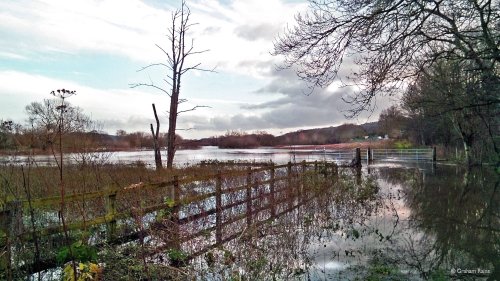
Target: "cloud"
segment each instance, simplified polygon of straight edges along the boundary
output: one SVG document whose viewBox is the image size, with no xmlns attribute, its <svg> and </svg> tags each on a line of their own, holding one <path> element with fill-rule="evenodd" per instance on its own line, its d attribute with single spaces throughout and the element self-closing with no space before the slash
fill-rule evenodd
<svg viewBox="0 0 500 281">
<path fill-rule="evenodd" d="M 197 118 L 188 117 L 191 126 L 199 130 L 212 131 L 240 130 L 249 131 L 255 130 L 282 131 L 287 131 L 297 128 L 334 126 L 344 123 L 360 123 L 376 121 L 381 110 L 394 103 L 390 97 L 378 97 L 375 106 L 372 111 L 362 113 L 357 119 L 347 119 L 344 115 L 352 106 L 344 102 L 343 97 L 356 94 L 354 87 L 338 87 L 342 83 L 336 82 L 324 89 L 318 88 L 311 92 L 307 84 L 299 79 L 293 69 L 274 70 L 269 72 L 270 82 L 253 92 L 258 95 L 280 95 L 276 99 L 260 103 L 248 103 L 240 106 L 244 113 L 229 115 L 223 115 L 210 118 L 196 117 Z"/>
<path fill-rule="evenodd" d="M 0 71 L 0 93 L 2 93 L 2 115 L 0 118 L 8 119 L 13 119 L 18 122 L 23 123 L 26 118 L 24 108 L 30 102 L 53 98 L 49 93 L 53 90 L 64 88 L 77 91 L 76 95 L 68 98 L 68 101 L 74 105 L 82 108 L 86 114 L 91 115 L 92 119 L 103 123 L 104 129 L 113 132 L 117 129 L 139 129 L 139 120 L 145 121 L 142 125 L 142 130 L 147 131 L 149 127 L 149 123 L 153 120 L 151 110 L 151 103 L 157 103 L 160 112 L 166 111 L 166 107 L 163 102 L 164 96 L 150 93 L 133 89 L 98 89 L 86 86 L 70 81 L 43 76 L 14 71 Z M 123 127 L 114 127 L 118 125 L 123 125 Z M 165 120 L 164 116 L 160 117 Z"/>
<path fill-rule="evenodd" d="M 16 54 L 16 58 L 38 58 L 41 54 L 62 52 L 72 54 L 83 52 L 94 52 L 108 54 L 118 54 L 141 63 L 150 63 L 164 59 L 164 54 L 154 45 L 168 46 L 166 34 L 172 12 L 178 5 L 161 4 L 154 1 L 122 0 L 89 1 L 85 0 L 21 0 L 17 1 L 0 1 L 0 36 L 4 39 L 0 46 L 3 56 Z M 192 12 L 191 21 L 198 24 L 193 26 L 188 36 L 195 39 L 194 44 L 196 50 L 210 49 L 208 53 L 193 57 L 192 63 L 202 62 L 207 67 L 219 66 L 219 71 L 235 72 L 256 76 L 260 74 L 247 63 L 248 68 L 241 68 L 240 61 L 264 61 L 270 59 L 269 51 L 272 47 L 272 39 L 305 4 L 290 4 L 279 0 L 233 1 L 226 5 L 214 0 L 200 0 L 188 2 Z"/>
<path fill-rule="evenodd" d="M 19 66 L 30 68 L 17 71 L 0 71 L 1 118 L 12 118 L 22 122 L 24 118 L 24 106 L 30 102 L 50 98 L 49 92 L 60 87 L 64 87 L 77 90 L 78 94 L 69 101 L 81 107 L 95 119 L 104 121 L 104 129 L 113 132 L 118 129 L 147 131 L 152 120 L 151 103 L 156 103 L 162 119 L 162 127 L 166 128 L 167 121 L 166 114 L 168 104 L 164 95 L 154 94 L 145 89 L 96 88 L 97 82 L 91 87 L 92 79 L 72 77 L 76 81 L 60 78 L 55 65 L 47 63 L 69 58 L 75 64 L 93 57 L 102 58 L 94 65 L 104 64 L 101 59 L 111 54 L 139 67 L 163 60 L 165 55 L 153 44 L 168 45 L 165 34 L 169 24 L 170 12 L 176 7 L 157 0 L 110 0 L 98 1 L 76 0 L 72 1 L 56 0 L 21 0 L 17 1 L 0 1 L 0 61 L 28 62 Z M 281 59 L 269 55 L 273 47 L 272 40 L 287 24 L 293 22 L 293 15 L 306 8 L 308 3 L 290 3 L 280 0 L 230 1 L 226 4 L 215 0 L 193 0 L 188 3 L 191 8 L 194 25 L 190 37 L 194 38 L 195 49 L 211 51 L 193 57 L 189 64 L 201 62 L 203 67 L 210 68 L 217 65 L 218 74 L 214 74 L 214 78 L 187 76 L 183 87 L 188 90 L 183 97 L 192 98 L 190 103 L 183 104 L 186 109 L 198 104 L 209 105 L 213 109 L 204 109 L 179 117 L 179 128 L 196 128 L 180 133 L 189 137 L 201 137 L 229 130 L 282 130 L 310 126 L 329 126 L 348 121 L 343 116 L 343 110 L 348 109 L 341 99 L 343 95 L 352 94 L 352 89 L 332 87 L 316 90 L 308 96 L 309 90 L 306 84 L 299 80 L 292 69 L 275 70 Z M 84 68 L 81 76 L 98 76 L 96 80 L 106 80 L 98 71 L 88 71 Z M 151 74 L 137 75 L 137 81 Z M 209 93 L 213 89 L 223 89 L 215 93 Z M 161 74 L 151 73 L 154 79 Z"/>
<path fill-rule="evenodd" d="M 154 124 L 155 122 L 154 118 L 150 118 L 136 115 L 132 115 L 122 119 L 123 118 L 111 119 L 107 119 L 99 120 L 99 123 L 103 124 L 104 128 L 108 133 L 113 134 L 120 129 L 124 129 L 128 132 L 133 132 L 137 131 L 148 132 L 149 124 Z"/>
<path fill-rule="evenodd" d="M 243 25 L 239 26 L 235 29 L 236 35 L 237 35 L 247 40 L 267 40 L 272 41 L 276 36 L 281 29 L 280 27 L 273 24 L 263 23 L 264 24 L 252 25 Z"/>
<path fill-rule="evenodd" d="M 167 11 L 153 8 L 137 0 L 121 1 L 116 0 L 100 1 L 91 1 L 77 0 L 73 1 L 55 0 L 46 0 L 32 1 L 22 0 L 20 1 L 1 1 L 0 6 L 0 30 L 10 39 L 8 48 L 22 50 L 26 52 L 49 52 L 55 49 L 73 53 L 81 51 L 95 51 L 107 53 L 120 54 L 135 59 L 147 58 L 152 44 L 144 42 L 153 42 L 157 35 L 164 26 L 164 19 L 168 15 Z"/>
</svg>

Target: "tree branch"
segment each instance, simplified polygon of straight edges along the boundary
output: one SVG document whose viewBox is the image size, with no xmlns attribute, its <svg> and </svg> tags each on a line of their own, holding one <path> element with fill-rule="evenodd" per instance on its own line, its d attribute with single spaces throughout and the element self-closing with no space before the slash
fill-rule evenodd
<svg viewBox="0 0 500 281">
<path fill-rule="evenodd" d="M 194 106 L 193 108 L 186 110 L 178 111 L 177 114 L 178 115 L 182 113 L 189 112 L 193 111 L 199 108 L 212 108 L 209 106 L 204 106 L 196 105 L 198 106 Z"/>
</svg>

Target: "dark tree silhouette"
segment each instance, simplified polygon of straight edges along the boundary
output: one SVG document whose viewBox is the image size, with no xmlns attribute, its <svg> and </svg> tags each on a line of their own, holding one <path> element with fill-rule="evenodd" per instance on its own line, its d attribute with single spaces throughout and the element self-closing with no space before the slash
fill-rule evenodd
<svg viewBox="0 0 500 281">
<path fill-rule="evenodd" d="M 483 88 L 489 101 L 499 103 L 498 93 L 499 76 L 498 63 L 500 59 L 500 2 L 496 0 L 347 0 L 332 1 L 324 0 L 309 0 L 310 6 L 308 13 L 296 15 L 296 26 L 287 29 L 275 42 L 274 54 L 285 56 L 285 67 L 296 67 L 298 76 L 309 83 L 313 87 L 327 87 L 335 78 L 341 78 L 349 84 L 354 83 L 361 89 L 354 95 L 344 99 L 353 105 L 348 115 L 355 116 L 364 110 L 373 108 L 373 98 L 380 94 L 394 94 L 440 59 L 466 61 L 471 67 L 468 71 L 479 71 L 483 78 Z M 352 71 L 344 77 L 338 77 L 339 71 L 347 59 L 352 60 L 360 67 L 357 71 Z"/>
<path fill-rule="evenodd" d="M 150 124 L 150 127 L 153 139 L 153 145 L 154 149 L 155 157 L 156 170 L 160 170 L 162 167 L 162 163 L 160 150 L 159 137 L 159 132 L 160 124 L 155 105 L 153 102 L 152 106 L 156 122 L 156 132 L 154 129 L 153 124 Z"/>
</svg>

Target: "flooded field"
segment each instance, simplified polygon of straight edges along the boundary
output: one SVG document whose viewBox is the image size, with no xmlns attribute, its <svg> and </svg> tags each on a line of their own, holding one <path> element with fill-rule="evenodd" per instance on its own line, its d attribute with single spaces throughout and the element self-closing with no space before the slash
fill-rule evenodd
<svg viewBox="0 0 500 281">
<path fill-rule="evenodd" d="M 68 220 L 85 218 L 90 225 L 83 231 L 71 232 L 71 240 L 84 250 L 82 265 L 93 264 L 101 269 L 99 275 L 103 280 L 183 280 L 189 279 L 208 280 L 498 280 L 500 276 L 500 177 L 490 168 L 466 170 L 456 166 L 427 163 L 393 163 L 375 162 L 360 169 L 323 166 L 313 162 L 307 165 L 298 163 L 261 169 L 240 169 L 241 176 L 227 177 L 219 176 L 182 183 L 177 195 L 175 189 L 165 188 L 154 191 L 141 188 L 116 198 L 116 214 L 132 211 L 130 217 L 123 216 L 114 223 L 113 234 L 120 238 L 109 244 L 110 223 L 91 226 L 92 216 L 106 215 L 105 206 L 109 205 L 110 195 L 103 200 L 88 199 L 81 205 L 68 203 Z M 62 233 L 25 240 L 10 239 L 5 247 L 11 248 L 11 273 L 18 279 L 49 280 L 60 279 L 64 268 L 69 264 L 58 258 L 65 249 Z M 23 224 L 43 228 L 52 224 L 58 226 L 57 204 L 55 209 L 38 206 L 24 212 Z M 36 251 L 43 257 L 55 256 L 54 267 L 39 271 L 29 266 L 35 258 Z M 262 149 L 253 159 L 266 161 L 269 155 L 284 162 L 290 161 L 290 152 L 275 153 Z M 302 154 L 310 160 L 321 156 Z M 233 152 L 239 157 L 245 152 Z"/>
<path fill-rule="evenodd" d="M 220 280 L 236 276 L 243 276 L 250 280 L 497 280 L 500 276 L 500 210 L 499 177 L 488 170 L 475 170 L 467 172 L 455 167 L 441 166 L 434 169 L 427 167 L 419 168 L 389 165 L 379 165 L 364 170 L 361 179 L 348 170 L 341 173 L 338 181 L 324 189 L 308 191 L 313 194 L 311 200 L 297 204 L 295 209 L 267 223 L 248 230 L 240 226 L 244 233 L 192 262 L 191 267 L 207 280 Z"/>
<path fill-rule="evenodd" d="M 332 160 L 333 158 L 330 151 L 320 149 L 314 150 L 280 149 L 270 147 L 266 147 L 254 149 L 220 149 L 214 146 L 205 146 L 201 148 L 193 150 L 179 150 L 176 152 L 174 162 L 179 166 L 196 164 L 202 161 L 212 160 L 221 161 L 233 161 L 264 162 L 285 163 L 289 161 L 315 161 Z M 104 152 L 94 154 L 97 159 L 111 163 L 132 164 L 140 161 L 150 166 L 154 165 L 154 152 L 150 150 L 136 151 Z M 21 164 L 27 161 L 29 157 L 17 155 L 19 156 L 0 156 L 0 163 L 7 164 L 11 163 L 16 164 Z M 55 165 L 54 155 L 36 155 L 31 158 L 41 165 Z M 89 155 L 75 154 L 65 154 L 66 163 L 77 163 Z M 167 155 L 162 155 L 165 160 Z"/>
</svg>

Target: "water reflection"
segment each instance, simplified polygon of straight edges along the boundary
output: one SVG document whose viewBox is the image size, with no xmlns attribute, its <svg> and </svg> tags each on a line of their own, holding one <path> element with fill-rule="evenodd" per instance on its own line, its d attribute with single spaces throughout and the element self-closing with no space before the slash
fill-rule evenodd
<svg viewBox="0 0 500 281">
<path fill-rule="evenodd" d="M 173 207 L 146 215 L 142 214 L 142 204 L 150 205 L 161 204 L 171 194 L 171 190 L 134 193 L 117 201 L 119 211 L 133 209 L 139 213 L 130 220 L 121 222 L 120 230 L 126 234 L 136 231 L 141 239 L 112 249 L 112 254 L 120 254 L 114 263 L 107 260 L 105 273 L 130 274 L 130 266 L 123 263 L 132 261 L 129 246 L 142 258 L 141 263 L 157 266 L 170 264 L 181 267 L 182 276 L 203 280 L 444 280 L 452 279 L 469 280 L 498 280 L 500 276 L 500 224 L 499 191 L 500 177 L 491 168 L 464 170 L 453 166 L 411 165 L 401 164 L 374 164 L 362 171 L 348 168 L 338 170 L 337 177 L 327 172 L 327 168 L 293 166 L 293 172 L 285 166 L 272 172 L 267 170 L 232 179 L 199 181 L 183 185 L 178 196 L 195 196 L 206 193 L 217 193 L 218 189 L 227 191 L 223 195 L 207 197 L 178 208 Z M 22 242 L 16 252 L 26 252 L 26 257 L 18 253 L 19 265 L 32 259 L 32 246 Z M 186 256 L 186 260 L 174 262 L 172 253 Z M 99 229 L 92 234 L 94 241 L 101 241 Z M 92 207 L 102 210 L 98 203 L 92 203 Z M 37 223 L 48 225 L 48 218 Z M 273 184 L 270 178 L 283 179 Z M 55 239 L 41 244 L 55 243 Z M 140 267 L 135 274 L 143 274 Z M 103 278 L 111 280 L 118 275 Z"/>
<path fill-rule="evenodd" d="M 280 164 L 286 163 L 290 161 L 294 162 L 307 161 L 333 161 L 339 158 L 339 154 L 335 154 L 322 150 L 308 150 L 284 149 L 269 147 L 263 147 L 255 149 L 220 149 L 214 146 L 204 146 L 199 149 L 193 150 L 177 150 L 174 162 L 178 166 L 197 164 L 202 161 L 211 160 L 223 161 L 272 162 Z M 149 166 L 154 166 L 154 154 L 153 150 L 139 150 L 135 151 L 102 152 L 88 153 L 69 153 L 65 154 L 65 163 L 81 163 L 85 157 L 111 163 L 130 164 L 141 162 Z M 28 161 L 28 157 L 23 155 L 14 155 L 10 156 L 0 155 L 0 164 L 23 164 Z M 56 164 L 53 155 L 35 155 L 30 158 L 41 166 L 55 166 Z M 353 156 L 345 152 L 341 154 L 347 162 L 351 160 Z M 167 155 L 164 155 L 165 160 Z"/>
<path fill-rule="evenodd" d="M 323 182 L 321 186 L 305 191 L 309 200 L 291 199 L 298 203 L 294 209 L 261 225 L 250 227 L 241 225 L 232 227 L 242 231 L 232 239 L 194 259 L 191 265 L 198 275 L 216 280 L 244 275 L 247 280 L 282 280 L 286 279 L 309 280 L 418 280 L 426 279 L 445 280 L 449 278 L 494 280 L 500 276 L 499 266 L 500 256 L 498 175 L 487 169 L 465 171 L 455 167 L 440 166 L 435 169 L 419 169 L 404 167 L 388 167 L 378 166 L 363 174 L 360 181 L 355 174 L 355 170 L 347 169 L 341 172 L 338 180 Z"/>
<path fill-rule="evenodd" d="M 454 167 L 443 167 L 436 170 L 435 174 L 426 178 L 423 183 L 416 182 L 412 185 L 405 186 L 407 204 L 412 209 L 411 221 L 413 226 L 419 229 L 432 238 L 426 241 L 427 246 L 432 252 L 428 263 L 421 265 L 422 271 L 428 275 L 437 268 L 443 268 L 447 272 L 460 269 L 468 269 L 476 272 L 467 273 L 469 277 L 488 276 L 492 279 L 500 278 L 500 197 L 498 189 L 500 181 L 498 175 L 491 169 L 481 169 L 465 170 Z M 482 274 L 481 270 L 491 272 L 488 274 Z"/>
</svg>

